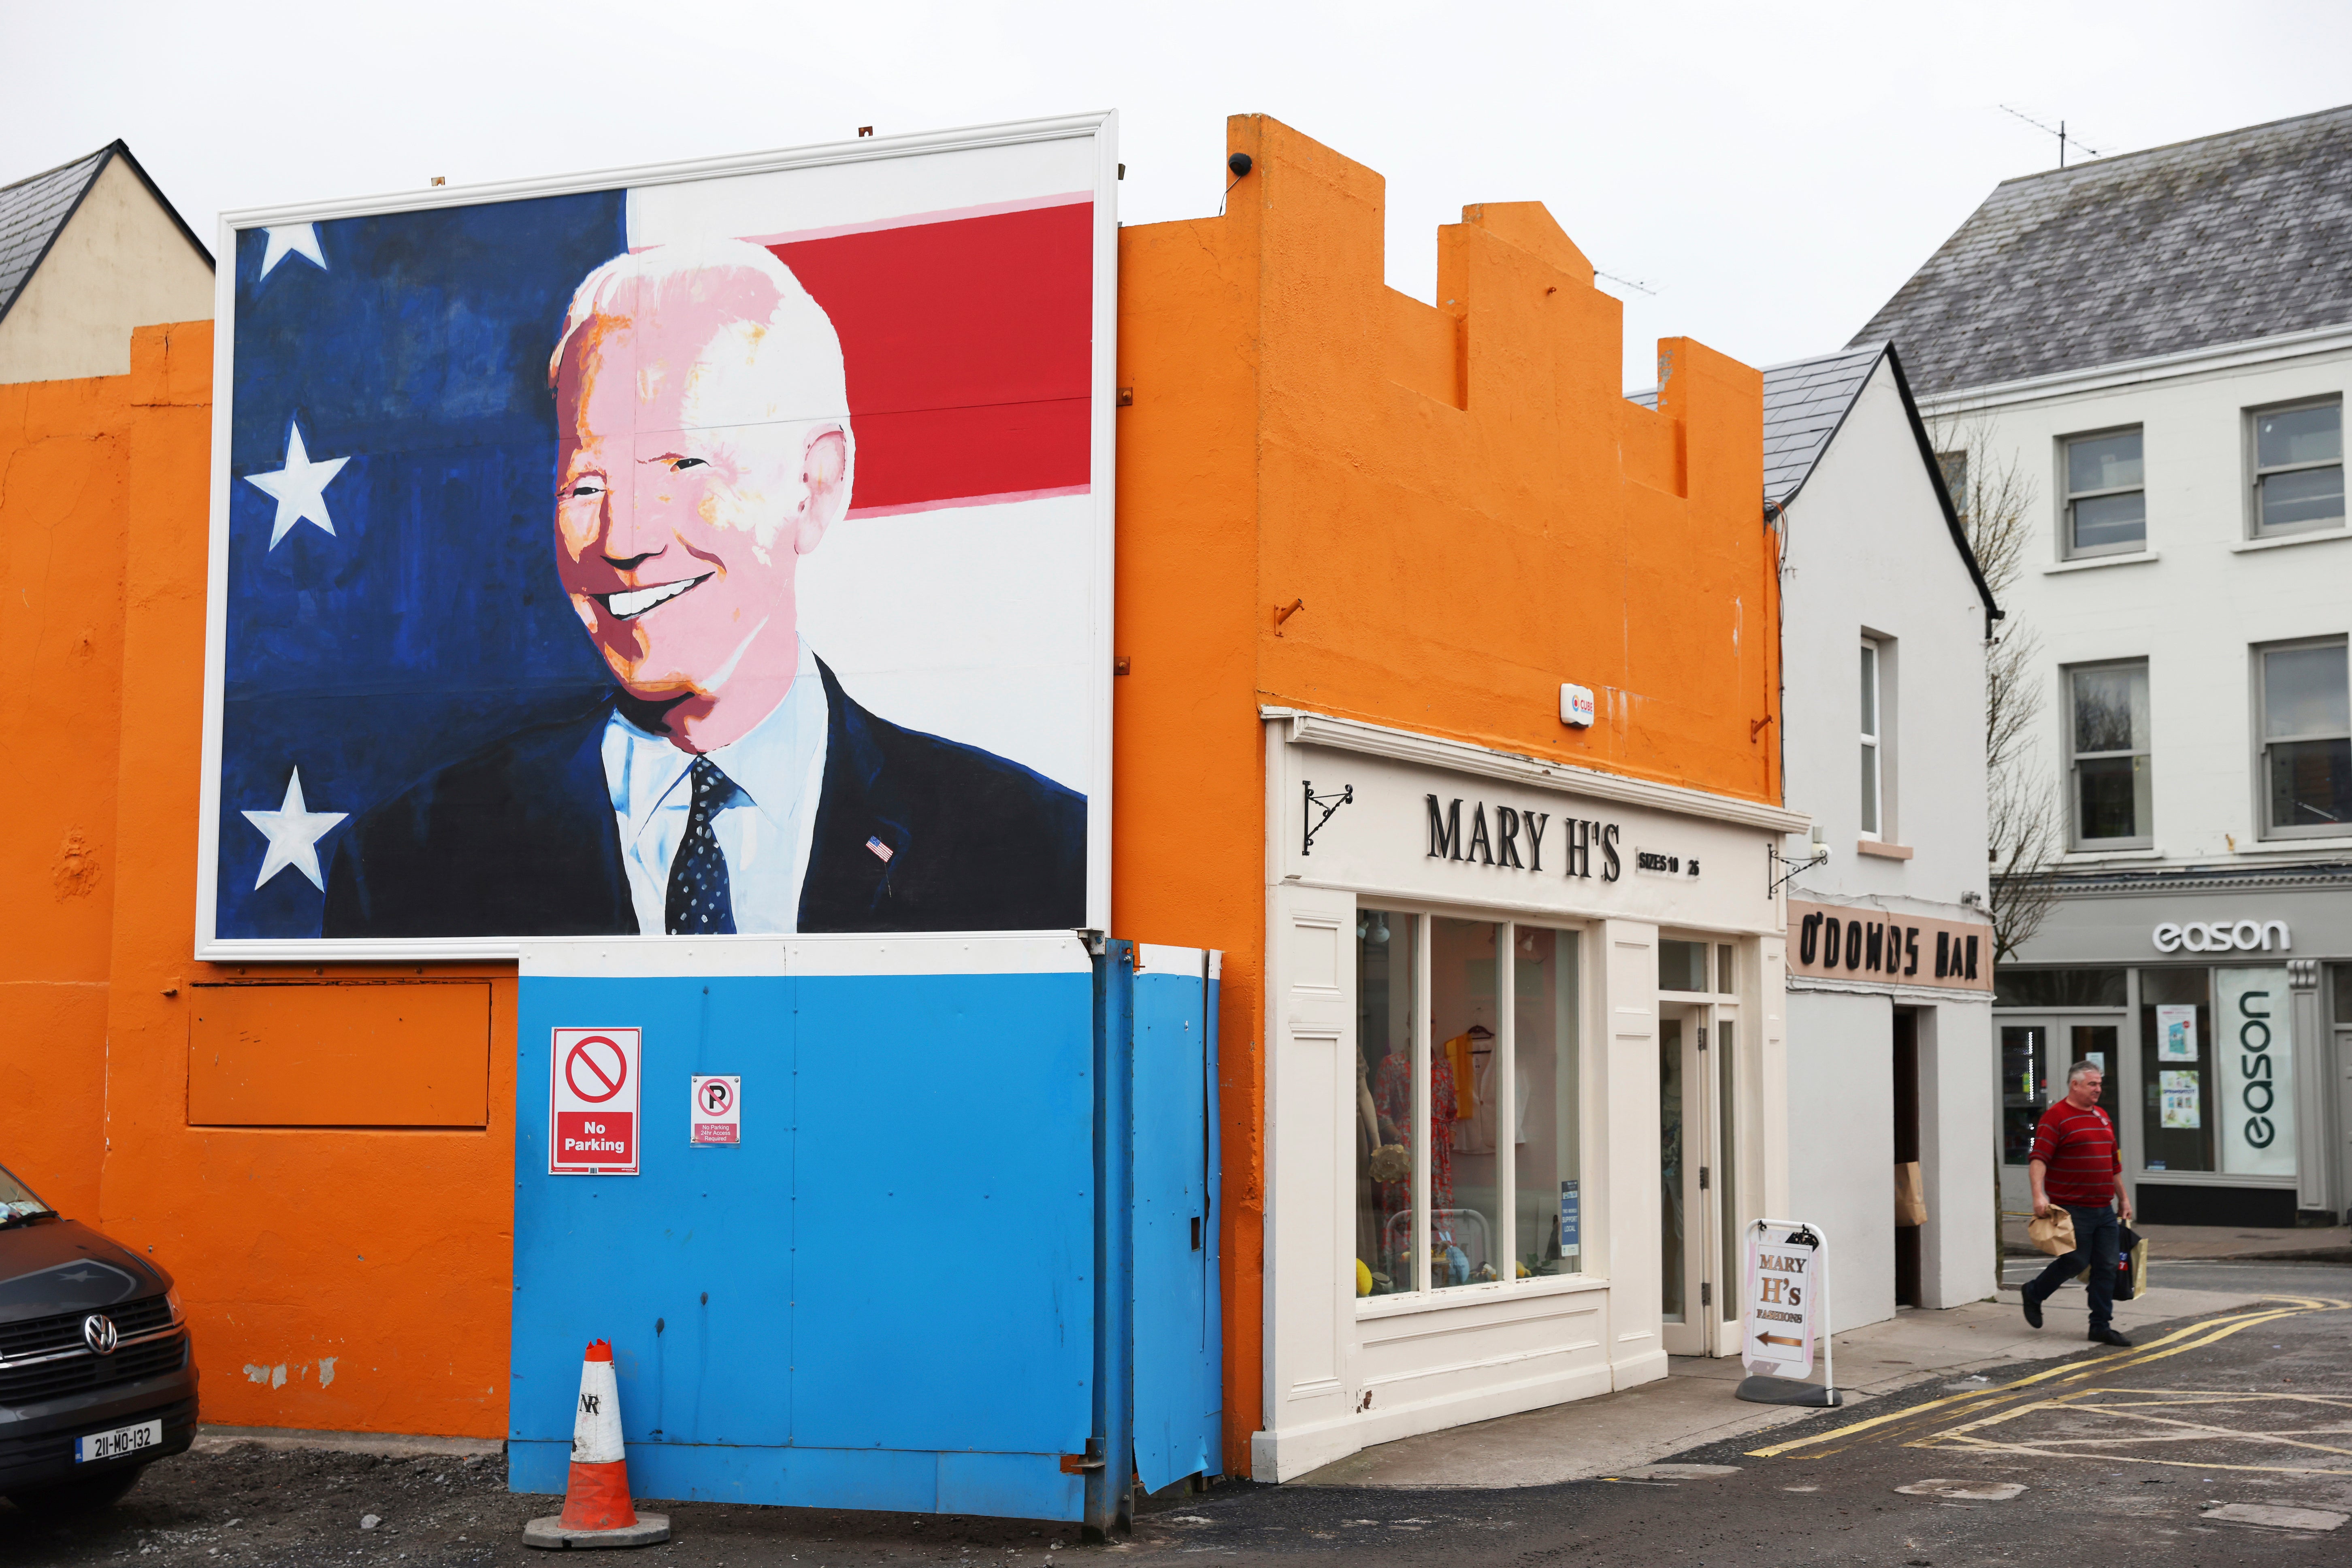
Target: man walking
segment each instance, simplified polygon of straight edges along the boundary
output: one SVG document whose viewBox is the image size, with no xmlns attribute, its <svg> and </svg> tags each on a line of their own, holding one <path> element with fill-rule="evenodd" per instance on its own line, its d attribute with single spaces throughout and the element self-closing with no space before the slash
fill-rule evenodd
<svg viewBox="0 0 2352 1568">
<path fill-rule="evenodd" d="M 2037 1127 L 2028 1168 L 2033 1208 L 2037 1216 L 2050 1215 L 2063 1205 L 2072 1217 L 2076 1249 L 2053 1259 L 2039 1277 L 2022 1287 L 2023 1314 L 2031 1327 L 2042 1327 L 2042 1303 L 2063 1283 L 2088 1267 L 2089 1341 L 2128 1348 L 2132 1342 L 2113 1329 L 2111 1321 L 2121 1224 L 2128 1222 L 2132 1210 L 2123 1179 L 2114 1128 L 2099 1102 L 2105 1077 L 2100 1064 L 2083 1059 L 2069 1068 L 2066 1097 L 2048 1108 Z"/>
</svg>

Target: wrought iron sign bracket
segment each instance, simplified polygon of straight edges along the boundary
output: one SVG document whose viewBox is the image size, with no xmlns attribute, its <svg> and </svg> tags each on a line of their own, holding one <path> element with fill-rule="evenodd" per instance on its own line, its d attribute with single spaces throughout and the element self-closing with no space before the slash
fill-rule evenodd
<svg viewBox="0 0 2352 1568">
<path fill-rule="evenodd" d="M 1340 793 L 1318 796 L 1315 794 L 1310 781 L 1302 781 L 1304 802 L 1302 855 L 1310 854 L 1315 837 L 1342 805 L 1353 803 L 1352 784 L 1345 785 Z"/>
<path fill-rule="evenodd" d="M 1813 853 L 1801 859 L 1792 859 L 1780 856 L 1777 846 L 1768 845 L 1768 897 L 1777 895 L 1782 888 L 1798 876 L 1824 863 L 1828 858 L 1826 846 L 1816 842 Z"/>
</svg>

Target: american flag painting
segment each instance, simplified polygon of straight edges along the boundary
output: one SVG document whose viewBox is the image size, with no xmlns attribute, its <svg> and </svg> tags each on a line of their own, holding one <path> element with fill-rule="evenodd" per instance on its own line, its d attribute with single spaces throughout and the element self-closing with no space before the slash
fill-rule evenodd
<svg viewBox="0 0 2352 1568">
<path fill-rule="evenodd" d="M 619 186 L 234 222 L 215 552 L 216 779 L 209 837 L 210 935 L 221 950 L 320 940 L 322 952 L 486 951 L 531 935 L 1041 929 L 1087 924 L 1108 895 L 1093 819 L 1107 781 L 1108 510 L 1103 418 L 1107 226 L 1099 140 L 1089 134 L 1001 150 L 920 149 L 898 158 L 656 175 Z"/>
</svg>

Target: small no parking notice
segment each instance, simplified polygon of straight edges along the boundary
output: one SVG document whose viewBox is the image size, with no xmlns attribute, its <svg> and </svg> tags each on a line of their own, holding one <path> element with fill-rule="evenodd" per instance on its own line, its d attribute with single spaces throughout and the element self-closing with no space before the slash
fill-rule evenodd
<svg viewBox="0 0 2352 1568">
<path fill-rule="evenodd" d="M 636 1175 L 639 1168 L 638 1135 L 641 1032 L 637 1027 L 559 1028 L 552 1030 L 549 1142 L 549 1173 Z"/>
<path fill-rule="evenodd" d="M 734 1145 L 740 1142 L 741 1109 L 741 1080 L 739 1075 L 690 1075 L 690 1143 L 702 1146 Z"/>
</svg>

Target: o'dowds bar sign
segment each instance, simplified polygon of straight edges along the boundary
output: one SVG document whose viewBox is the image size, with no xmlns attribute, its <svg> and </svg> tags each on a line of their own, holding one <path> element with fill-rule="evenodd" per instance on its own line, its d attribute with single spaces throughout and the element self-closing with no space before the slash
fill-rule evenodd
<svg viewBox="0 0 2352 1568">
<path fill-rule="evenodd" d="M 1930 920 L 1882 910 L 1822 905 L 1790 900 L 1787 960 L 1789 974 L 1843 980 L 1874 979 L 1932 988 L 1988 992 L 1993 989 L 1990 926 Z"/>
</svg>

